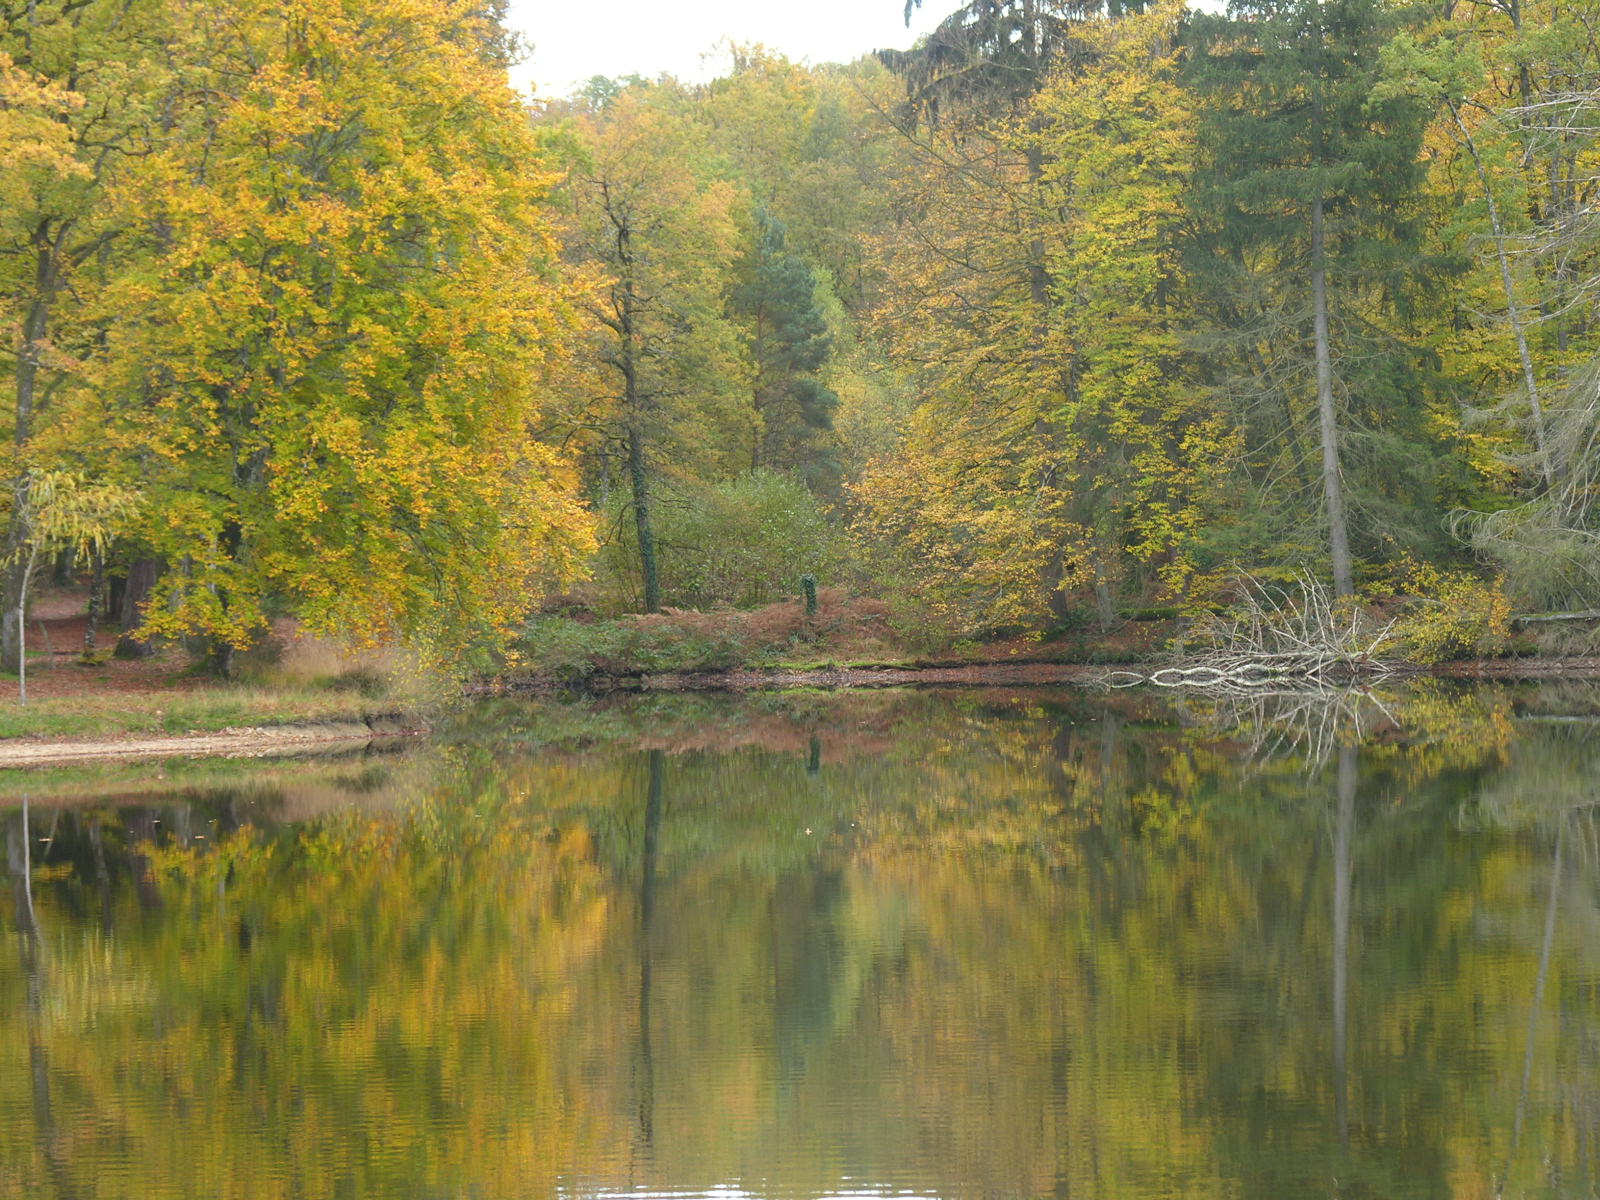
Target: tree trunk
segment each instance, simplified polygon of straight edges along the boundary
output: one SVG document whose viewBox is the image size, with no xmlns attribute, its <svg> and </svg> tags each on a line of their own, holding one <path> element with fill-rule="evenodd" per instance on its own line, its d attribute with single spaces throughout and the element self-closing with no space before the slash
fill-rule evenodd
<svg viewBox="0 0 1600 1200">
<path fill-rule="evenodd" d="M 213 634 L 208 639 L 206 662 L 208 671 L 218 678 L 228 680 L 233 679 L 236 648 L 232 642 Z M 219 542 L 230 562 L 236 562 L 239 557 L 243 539 L 243 529 L 236 520 L 229 519 L 224 522 Z M 227 588 L 216 586 L 214 590 L 223 614 L 227 614 L 231 606 L 231 595 Z M 243 481 L 246 471 L 245 467 L 236 467 L 236 477 Z"/>
<path fill-rule="evenodd" d="M 1117 622 L 1115 600 L 1107 571 L 1097 563 L 1093 585 L 1099 633 L 1105 634 L 1111 632 Z"/>
<path fill-rule="evenodd" d="M 630 422 L 628 430 L 629 465 L 635 522 L 643 580 L 644 608 L 647 613 L 659 612 L 660 606 L 660 588 L 648 470 L 642 434 L 636 422 Z"/>
<path fill-rule="evenodd" d="M 32 237 L 35 273 L 33 295 L 23 320 L 14 375 L 15 391 L 14 444 L 20 452 L 28 445 L 34 424 L 41 350 L 47 337 L 50 309 L 58 284 L 57 246 L 45 221 L 36 226 Z M 0 622 L 0 670 L 20 671 L 23 635 L 21 610 L 26 583 L 20 557 L 29 535 L 29 484 L 25 472 L 13 481 L 13 503 L 4 544 L 7 566 L 0 602 L 4 615 Z"/>
<path fill-rule="evenodd" d="M 105 569 L 104 552 L 96 547 L 92 552 L 91 578 L 87 609 L 87 619 L 84 641 L 84 658 L 92 657 L 97 649 L 97 626 L 103 607 L 103 596 L 105 588 Z"/>
<path fill-rule="evenodd" d="M 16 673 L 21 669 L 21 659 L 23 636 L 24 565 L 16 558 L 26 537 L 24 520 L 14 518 L 7 542 L 6 551 L 11 560 L 4 570 L 0 617 L 0 669 Z M 22 496 L 21 504 L 26 505 L 25 489 L 19 489 Z"/>
<path fill-rule="evenodd" d="M 1339 462 L 1337 421 L 1332 381 L 1331 355 L 1326 285 L 1326 263 L 1323 197 L 1319 186 L 1312 208 L 1312 278 L 1317 396 L 1321 440 L 1323 491 L 1329 526 L 1330 545 L 1335 595 L 1341 597 L 1354 595 L 1353 572 Z"/>
<path fill-rule="evenodd" d="M 631 235 L 626 222 L 617 224 L 617 253 L 623 272 L 618 318 L 619 345 L 618 366 L 623 377 L 622 411 L 626 429 L 630 482 L 643 581 L 644 610 L 648 613 L 659 612 L 660 588 L 644 427 L 648 397 L 639 380 L 640 347 L 637 323 L 638 303 L 634 286 Z"/>
<path fill-rule="evenodd" d="M 117 658 L 140 658 L 154 655 L 154 646 L 137 635 L 145 607 L 165 565 L 158 559 L 145 557 L 135 559 L 128 568 L 116 613 L 120 635 L 115 651 Z"/>
</svg>

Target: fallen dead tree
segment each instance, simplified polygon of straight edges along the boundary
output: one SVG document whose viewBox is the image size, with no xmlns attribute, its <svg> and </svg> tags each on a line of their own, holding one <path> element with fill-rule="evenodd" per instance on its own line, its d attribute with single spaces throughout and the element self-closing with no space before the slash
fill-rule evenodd
<svg viewBox="0 0 1600 1200">
<path fill-rule="evenodd" d="M 1180 661 L 1149 672 L 1121 669 L 1105 673 L 1099 682 L 1111 687 L 1151 686 L 1245 693 L 1337 687 L 1382 678 L 1400 669 L 1400 664 L 1386 655 L 1392 641 L 1394 620 L 1376 626 L 1357 603 L 1336 599 L 1328 588 L 1310 574 L 1300 574 L 1292 592 L 1243 576 L 1239 601 L 1223 614 L 1210 614 L 1190 631 Z"/>
</svg>

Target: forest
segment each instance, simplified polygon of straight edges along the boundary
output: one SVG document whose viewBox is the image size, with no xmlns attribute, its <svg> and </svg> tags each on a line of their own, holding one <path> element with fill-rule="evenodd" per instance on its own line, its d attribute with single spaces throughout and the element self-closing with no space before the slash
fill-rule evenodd
<svg viewBox="0 0 1600 1200">
<path fill-rule="evenodd" d="M 1335 597 L 1429 606 L 1464 651 L 1484 651 L 1512 614 L 1599 609 L 1600 269 L 1600 6 L 1533 0 L 1236 0 L 1224 11 L 1173 4 L 968 0 L 911 50 L 813 66 L 737 44 L 713 82 L 598 77 L 569 97 L 519 96 L 507 78 L 522 49 L 491 0 L 0 0 L 0 378 L 5 392 L 3 668 L 18 668 L 31 589 L 51 571 L 86 588 L 91 611 L 119 619 L 130 644 L 183 639 L 223 674 L 283 616 L 324 634 L 462 661 L 496 653 L 552 609 L 595 615 L 754 608 L 822 584 L 881 599 L 898 626 L 972 638 L 997 629 L 1110 628 L 1133 613 L 1200 611 L 1226 602 L 1240 580 L 1322 579 Z"/>
</svg>

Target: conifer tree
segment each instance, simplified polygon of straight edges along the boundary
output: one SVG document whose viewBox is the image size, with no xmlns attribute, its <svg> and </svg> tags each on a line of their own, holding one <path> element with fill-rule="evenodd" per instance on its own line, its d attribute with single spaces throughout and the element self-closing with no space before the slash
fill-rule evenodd
<svg viewBox="0 0 1600 1200">
<path fill-rule="evenodd" d="M 1426 406 L 1431 365 L 1410 321 L 1431 265 L 1422 249 L 1420 142 L 1429 114 L 1426 106 L 1401 94 L 1374 101 L 1382 45 L 1413 17 L 1381 0 L 1237 0 L 1225 15 L 1195 14 L 1190 21 L 1190 87 L 1201 110 L 1202 175 L 1191 197 L 1196 229 L 1192 264 L 1212 328 L 1211 358 L 1218 390 L 1239 402 L 1261 486 L 1281 490 L 1274 509 L 1292 514 L 1306 507 L 1294 496 L 1320 495 L 1323 533 L 1338 594 L 1353 592 L 1352 524 L 1372 549 L 1381 533 L 1425 539 L 1437 531 L 1410 527 L 1418 514 L 1437 510 L 1440 477 Z M 1279 525 L 1265 535 L 1280 546 L 1298 540 L 1295 528 Z"/>
<path fill-rule="evenodd" d="M 837 475 L 837 461 L 820 439 L 830 428 L 838 396 L 823 383 L 819 374 L 829 360 L 833 340 L 816 300 L 818 279 L 806 261 L 786 248 L 786 228 L 762 208 L 756 214 L 754 240 L 736 268 L 736 280 L 730 296 L 732 311 L 742 322 L 750 372 L 753 419 L 751 467 L 770 467 L 794 471 L 814 486 L 830 485 Z"/>
</svg>

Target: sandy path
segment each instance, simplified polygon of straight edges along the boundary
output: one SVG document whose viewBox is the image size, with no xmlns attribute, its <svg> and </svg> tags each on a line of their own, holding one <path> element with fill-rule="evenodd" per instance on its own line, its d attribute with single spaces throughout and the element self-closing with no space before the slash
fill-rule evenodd
<svg viewBox="0 0 1600 1200">
<path fill-rule="evenodd" d="M 0 768 L 59 765 L 85 761 L 185 757 L 263 757 L 359 746 L 377 739 L 421 731 L 401 729 L 375 729 L 362 722 L 314 724 L 310 725 L 232 729 L 211 733 L 162 736 L 133 735 L 90 739 L 10 739 L 0 742 Z"/>
</svg>

